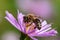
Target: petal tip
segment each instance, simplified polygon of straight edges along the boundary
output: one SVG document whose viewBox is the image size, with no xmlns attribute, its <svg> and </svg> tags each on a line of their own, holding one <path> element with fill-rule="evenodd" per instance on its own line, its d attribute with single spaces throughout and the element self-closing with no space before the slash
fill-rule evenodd
<svg viewBox="0 0 60 40">
<path fill-rule="evenodd" d="M 8 14 L 9 13 L 6 9 L 5 13 Z"/>
<path fill-rule="evenodd" d="M 55 29 L 55 33 L 58 34 L 58 33 Z"/>
</svg>

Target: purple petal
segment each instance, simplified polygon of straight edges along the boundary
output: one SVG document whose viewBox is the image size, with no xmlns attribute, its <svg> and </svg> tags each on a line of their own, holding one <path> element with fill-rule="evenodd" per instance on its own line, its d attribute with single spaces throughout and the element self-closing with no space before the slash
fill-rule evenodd
<svg viewBox="0 0 60 40">
<path fill-rule="evenodd" d="M 42 34 L 46 32 L 52 28 L 49 28 L 45 30 L 40 32 L 39 30 L 39 32 L 31 33 L 30 35 L 36 36 L 34 35 Z"/>
<path fill-rule="evenodd" d="M 53 29 L 54 30 L 51 30 L 43 34 L 40 34 L 41 37 L 45 37 L 52 36 L 56 36 L 57 32 L 57 31 Z"/>
<path fill-rule="evenodd" d="M 55 34 L 59 33 L 55 30 L 53 29 L 47 32 L 47 33 L 51 34 Z"/>
<path fill-rule="evenodd" d="M 23 21 L 23 16 L 24 16 L 21 12 L 20 14 L 18 10 L 18 16 L 17 14 L 18 22 L 20 25 L 23 32 L 27 32 L 26 31 Z"/>
<path fill-rule="evenodd" d="M 57 32 L 57 31 L 53 29 L 47 32 L 43 32 L 45 33 L 40 34 L 36 33 L 38 34 L 34 34 L 31 36 L 43 37 L 55 36 L 56 36 Z"/>
<path fill-rule="evenodd" d="M 21 31 L 21 28 L 19 27 L 21 27 L 13 16 L 14 15 L 10 14 L 7 10 L 6 12 L 6 16 L 7 15 L 5 18 L 15 27 L 19 30 Z"/>
<path fill-rule="evenodd" d="M 35 29 L 31 31 L 26 34 L 31 34 L 35 33 L 36 30 Z"/>
<path fill-rule="evenodd" d="M 41 23 L 42 27 L 44 27 L 47 23 L 47 21 L 45 20 Z"/>
<path fill-rule="evenodd" d="M 48 24 L 46 25 L 39 30 L 37 28 L 35 33 L 45 32 L 51 29 L 50 25 L 51 27 L 51 24 Z"/>
</svg>

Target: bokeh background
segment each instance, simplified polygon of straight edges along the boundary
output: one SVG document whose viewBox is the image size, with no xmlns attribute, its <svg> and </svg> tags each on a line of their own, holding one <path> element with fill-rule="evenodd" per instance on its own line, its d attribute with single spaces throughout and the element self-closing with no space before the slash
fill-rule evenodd
<svg viewBox="0 0 60 40">
<path fill-rule="evenodd" d="M 7 10 L 12 13 L 16 18 L 17 14 L 17 9 L 21 10 L 18 8 L 17 2 L 16 1 L 18 0 L 0 0 L 0 40 L 1 40 L 2 35 L 6 32 L 9 31 L 13 31 L 19 34 L 20 34 L 20 31 L 18 30 L 9 23 L 4 17 L 6 16 L 5 11 Z M 54 0 L 50 1 L 53 2 L 55 10 L 55 14 L 57 15 L 53 16 L 55 17 L 49 20 L 48 18 L 49 21 L 54 23 L 52 26 L 52 28 L 56 28 L 57 32 L 58 30 L 58 35 L 55 37 L 42 38 L 39 38 L 39 40 L 60 40 L 60 0 Z"/>
</svg>

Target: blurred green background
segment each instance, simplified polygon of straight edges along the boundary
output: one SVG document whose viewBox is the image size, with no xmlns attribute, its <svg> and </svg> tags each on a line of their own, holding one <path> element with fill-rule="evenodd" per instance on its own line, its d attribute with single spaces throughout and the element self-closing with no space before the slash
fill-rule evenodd
<svg viewBox="0 0 60 40">
<path fill-rule="evenodd" d="M 12 30 L 15 31 L 13 30 L 18 31 L 7 21 L 4 17 L 6 16 L 5 12 L 7 9 L 10 13 L 11 12 L 16 18 L 17 10 L 15 3 L 15 0 L 0 0 L 0 35 L 6 31 Z"/>
<path fill-rule="evenodd" d="M 5 13 L 6 10 L 7 10 L 12 13 L 16 17 L 17 16 L 17 9 L 19 8 L 16 6 L 16 0 L 0 0 L 0 36 L 2 36 L 3 33 L 7 31 L 14 31 L 18 33 L 21 33 L 14 27 L 4 18 L 6 14 Z M 56 15 L 53 20 L 50 21 L 54 23 L 52 27 L 57 29 L 58 32 L 58 37 L 60 37 L 60 0 L 54 0 L 52 1 L 54 5 L 56 12 L 55 12 Z M 48 38 L 44 38 L 45 39 L 48 40 Z M 43 40 L 43 38 L 40 39 Z M 55 40 L 53 39 L 53 40 Z M 54 38 L 54 37 L 53 38 Z"/>
</svg>

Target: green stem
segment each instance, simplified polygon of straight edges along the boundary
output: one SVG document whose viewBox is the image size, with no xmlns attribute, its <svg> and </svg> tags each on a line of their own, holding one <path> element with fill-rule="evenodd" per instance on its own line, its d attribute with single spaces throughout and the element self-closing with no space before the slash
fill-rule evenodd
<svg viewBox="0 0 60 40">
<path fill-rule="evenodd" d="M 32 40 L 29 36 L 21 32 L 21 35 L 20 40 Z"/>
<path fill-rule="evenodd" d="M 25 36 L 27 37 L 23 40 L 33 40 L 28 36 Z"/>
<path fill-rule="evenodd" d="M 24 40 L 26 38 L 26 34 L 25 34 L 21 32 L 21 35 L 20 40 Z"/>
</svg>

